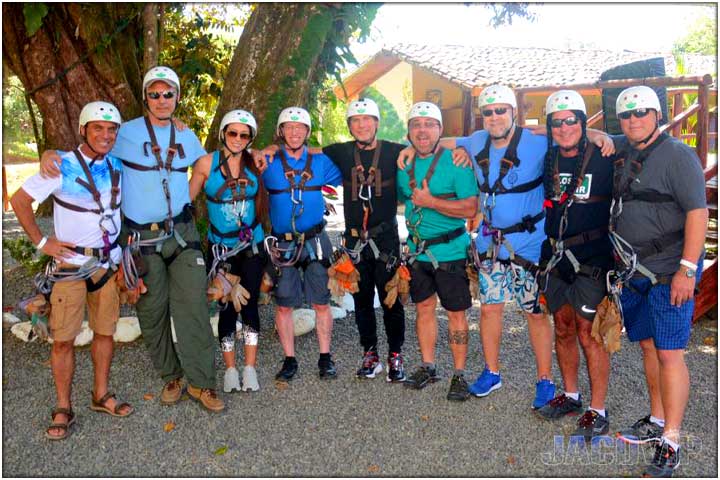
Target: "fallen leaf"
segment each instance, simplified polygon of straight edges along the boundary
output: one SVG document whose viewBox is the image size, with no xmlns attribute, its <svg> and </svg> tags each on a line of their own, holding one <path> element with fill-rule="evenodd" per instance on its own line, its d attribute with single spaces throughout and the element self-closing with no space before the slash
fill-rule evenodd
<svg viewBox="0 0 720 480">
<path fill-rule="evenodd" d="M 169 433 L 175 429 L 176 425 L 174 422 L 170 421 L 164 425 L 164 431 Z"/>
<path fill-rule="evenodd" d="M 43 362 L 42 363 L 43 366 L 50 367 L 51 365 L 51 360 L 49 359 Z"/>
<path fill-rule="evenodd" d="M 275 382 L 276 388 L 279 390 L 283 391 L 288 389 L 288 383 L 284 382 Z"/>
<path fill-rule="evenodd" d="M 419 418 L 423 421 L 427 421 L 429 420 L 429 416 L 427 415 L 423 415 Z"/>
<path fill-rule="evenodd" d="M 703 343 L 707 346 L 712 346 L 716 345 L 716 338 L 712 336 L 709 336 L 704 338 Z"/>
<path fill-rule="evenodd" d="M 377 465 L 370 465 L 368 468 L 368 472 L 373 473 L 377 473 L 380 471 L 380 467 Z"/>
<path fill-rule="evenodd" d="M 515 464 L 517 460 L 516 459 L 513 455 L 509 455 L 506 460 L 508 464 L 514 465 Z"/>
<path fill-rule="evenodd" d="M 145 395 L 144 393 L 143 399 L 147 401 L 152 400 L 154 398 L 154 394 L 150 393 L 146 393 Z"/>
<path fill-rule="evenodd" d="M 223 455 L 228 451 L 228 447 L 227 446 L 224 446 L 220 447 L 214 451 L 214 454 L 220 456 L 218 455 Z"/>
</svg>

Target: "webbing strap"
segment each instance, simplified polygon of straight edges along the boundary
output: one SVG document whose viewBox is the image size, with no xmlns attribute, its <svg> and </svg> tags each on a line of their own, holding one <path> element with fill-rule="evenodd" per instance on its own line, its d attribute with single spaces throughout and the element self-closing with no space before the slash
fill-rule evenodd
<svg viewBox="0 0 720 480">
<path fill-rule="evenodd" d="M 426 181 L 429 188 L 430 181 L 433 175 L 438 163 L 440 157 L 445 150 L 444 147 L 439 147 L 436 152 L 428 169 L 424 177 L 423 181 Z M 409 185 L 411 190 L 415 189 L 417 185 L 417 182 L 415 178 L 415 165 L 416 167 L 417 153 L 415 157 L 411 163 L 408 171 L 409 181 Z"/>
<path fill-rule="evenodd" d="M 478 185 L 481 192 L 490 194 L 515 193 L 519 193 L 530 190 L 537 187 L 543 181 L 540 177 L 540 182 L 536 179 L 530 182 L 516 186 L 510 189 L 505 188 L 502 182 L 509 171 L 512 167 L 520 165 L 520 160 L 517 155 L 517 150 L 523 129 L 516 127 L 510 140 L 500 164 L 500 170 L 499 175 L 491 188 L 489 184 L 489 166 L 490 162 L 489 155 L 492 138 L 489 135 L 482 150 L 474 157 L 483 175 L 483 183 Z"/>
<path fill-rule="evenodd" d="M 248 186 L 254 186 L 255 184 L 247 175 L 242 157 L 240 157 L 239 172 L 237 177 L 233 177 L 228 162 L 231 155 L 229 155 L 220 160 L 217 167 L 225 181 L 218 189 L 213 196 L 207 196 L 207 200 L 213 203 L 234 203 L 238 201 L 243 201 L 247 199 L 246 190 Z M 223 200 L 222 195 L 227 189 L 231 189 L 231 197 Z"/>
<path fill-rule="evenodd" d="M 355 166 L 351 178 L 351 197 L 352 201 L 357 201 L 358 196 L 362 189 L 366 189 L 368 193 L 366 197 L 360 195 L 362 200 L 369 200 L 371 189 L 374 182 L 375 192 L 375 196 L 382 197 L 382 172 L 378 167 L 379 160 L 383 142 L 379 139 L 374 151 L 371 165 L 368 170 L 368 175 L 366 179 L 365 175 L 365 171 L 360 158 L 360 151 L 356 144 L 354 144 L 353 157 Z"/>
</svg>

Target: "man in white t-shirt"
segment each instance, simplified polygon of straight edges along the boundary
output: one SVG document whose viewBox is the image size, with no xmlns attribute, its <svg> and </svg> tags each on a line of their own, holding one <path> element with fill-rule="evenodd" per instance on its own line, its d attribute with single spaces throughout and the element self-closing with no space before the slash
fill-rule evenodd
<svg viewBox="0 0 720 480">
<path fill-rule="evenodd" d="M 49 318 L 50 335 L 53 339 L 51 365 L 57 393 L 57 406 L 52 411 L 52 422 L 45 433 L 49 440 L 61 440 L 68 437 L 75 417 L 71 404 L 71 387 L 74 370 L 74 339 L 80 332 L 86 304 L 89 312 L 89 326 L 94 333 L 91 352 L 94 369 L 94 385 L 90 409 L 119 417 L 126 417 L 134 411 L 132 405 L 119 401 L 108 389 L 109 372 L 113 353 L 113 337 L 119 316 L 119 298 L 116 280 L 116 266 L 120 261 L 121 249 L 117 243 L 120 224 L 120 182 L 122 163 L 108 154 L 113 146 L 122 120 L 116 107 L 106 102 L 90 102 L 80 113 L 79 130 L 84 141 L 79 147 L 63 156 L 61 175 L 55 178 L 44 178 L 37 174 L 29 178 L 10 200 L 19 222 L 38 250 L 53 257 L 56 270 L 50 277 L 54 281 L 50 296 L 51 310 Z M 43 201 L 53 195 L 55 236 L 43 236 L 35 220 L 32 203 Z"/>
</svg>

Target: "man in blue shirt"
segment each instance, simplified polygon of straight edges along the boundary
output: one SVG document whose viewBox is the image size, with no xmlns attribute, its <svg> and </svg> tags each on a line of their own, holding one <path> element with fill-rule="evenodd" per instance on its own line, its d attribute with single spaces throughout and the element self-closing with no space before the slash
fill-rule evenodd
<svg viewBox="0 0 720 480">
<path fill-rule="evenodd" d="M 320 378 L 335 378 L 336 370 L 330 352 L 332 320 L 329 304 L 328 276 L 327 271 L 333 251 L 331 242 L 324 228 L 325 224 L 323 218 L 325 207 L 321 189 L 323 185 L 337 186 L 342 180 L 341 172 L 325 154 L 310 154 L 305 145 L 311 130 L 311 121 L 309 113 L 301 107 L 288 107 L 280 113 L 277 124 L 277 135 L 281 142 L 281 147 L 263 173 L 262 180 L 270 196 L 270 216 L 273 232 L 265 241 L 266 249 L 279 274 L 275 292 L 276 302 L 276 325 L 285 356 L 282 368 L 275 377 L 277 381 L 286 382 L 293 378 L 299 368 L 294 353 L 294 326 L 292 314 L 294 308 L 302 306 L 303 298 L 315 309 L 320 356 L 318 364 Z"/>
<path fill-rule="evenodd" d="M 177 131 L 171 117 L 177 107 L 180 91 L 179 80 L 175 72 L 166 67 L 154 67 L 148 71 L 143 80 L 143 97 L 147 114 L 122 125 L 112 154 L 123 161 L 122 210 L 125 216 L 120 239 L 124 243 L 133 231 L 140 234 L 138 262 L 146 272 L 142 277 L 148 291 L 140 297 L 136 307 L 143 338 L 156 368 L 165 382 L 160 398 L 161 405 L 172 405 L 180 400 L 184 388 L 181 377 L 187 376 L 187 393 L 210 411 L 217 412 L 224 409 L 224 403 L 216 396 L 215 346 L 205 294 L 207 283 L 204 260 L 200 248 L 200 239 L 191 213 L 187 170 L 198 158 L 206 153 L 194 133 L 188 129 Z M 60 157 L 46 151 L 41 169 L 49 175 L 58 170 L 52 166 Z M 171 312 L 179 348 L 173 345 L 171 329 Z"/>
</svg>

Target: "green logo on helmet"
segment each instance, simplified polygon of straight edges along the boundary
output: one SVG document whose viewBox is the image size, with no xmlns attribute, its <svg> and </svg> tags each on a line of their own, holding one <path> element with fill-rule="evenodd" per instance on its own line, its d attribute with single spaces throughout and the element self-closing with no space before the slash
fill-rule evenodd
<svg viewBox="0 0 720 480">
<path fill-rule="evenodd" d="M 562 110 L 563 110 L 567 109 L 568 105 L 566 104 L 558 104 L 557 107 Z"/>
<path fill-rule="evenodd" d="M 296 115 L 293 115 L 290 117 L 292 121 L 297 121 L 301 118 L 300 117 Z"/>
<path fill-rule="evenodd" d="M 366 110 L 364 109 L 358 109 L 358 113 L 363 114 L 364 114 Z"/>
<path fill-rule="evenodd" d="M 495 97 L 487 97 L 486 100 L 488 104 L 491 104 L 495 102 Z"/>
<path fill-rule="evenodd" d="M 626 103 L 626 108 L 630 109 L 634 109 L 635 108 L 637 104 L 634 102 L 630 102 Z"/>
<path fill-rule="evenodd" d="M 424 116 L 428 115 L 430 113 L 427 111 L 421 111 L 420 110 L 419 115 Z"/>
<path fill-rule="evenodd" d="M 112 120 L 112 116 L 108 114 L 105 114 L 101 117 L 104 119 L 110 121 L 108 120 Z"/>
<path fill-rule="evenodd" d="M 246 123 L 249 121 L 248 118 L 242 117 L 238 120 L 241 122 Z"/>
<path fill-rule="evenodd" d="M 162 72 L 158 72 L 157 71 L 156 76 L 162 78 L 166 77 L 166 74 Z"/>
</svg>

